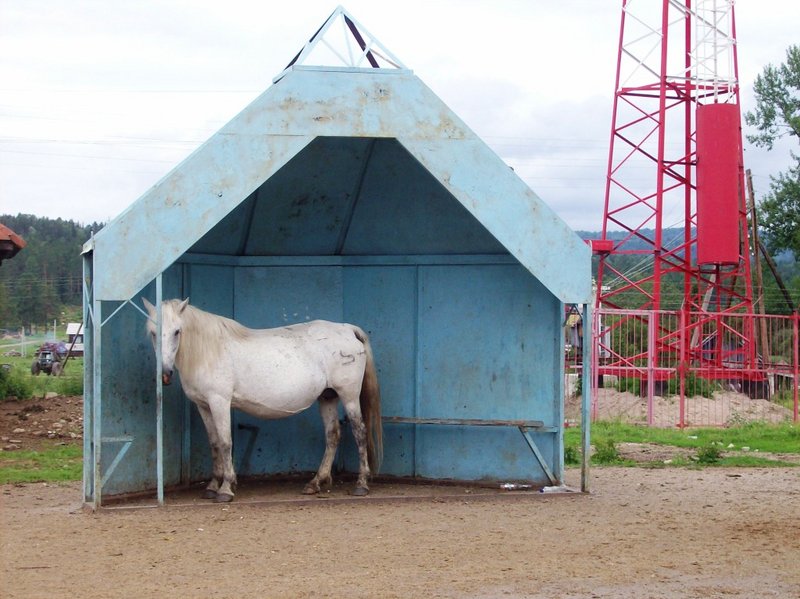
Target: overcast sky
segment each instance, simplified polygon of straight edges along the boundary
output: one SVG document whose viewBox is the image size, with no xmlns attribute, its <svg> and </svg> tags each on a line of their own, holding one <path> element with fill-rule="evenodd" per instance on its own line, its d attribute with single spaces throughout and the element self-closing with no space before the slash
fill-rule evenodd
<svg viewBox="0 0 800 599">
<path fill-rule="evenodd" d="M 336 0 L 298 0 L 292 3 L 240 0 L 138 0 L 132 3 L 103 0 L 1 0 L 0 5 L 0 213 L 24 213 L 88 223 L 113 219 L 266 88 L 336 7 Z M 620 18 L 621 0 L 407 0 L 403 2 L 348 0 L 342 5 L 425 83 L 482 138 L 574 229 L 600 229 Z M 740 0 L 735 4 L 743 110 L 753 110 L 752 81 L 767 63 L 783 63 L 788 45 L 800 43 L 800 0 Z M 778 146 L 772 153 L 746 145 L 746 166 L 753 170 L 757 196 L 768 190 L 769 176 L 787 168 L 789 145 Z"/>
</svg>

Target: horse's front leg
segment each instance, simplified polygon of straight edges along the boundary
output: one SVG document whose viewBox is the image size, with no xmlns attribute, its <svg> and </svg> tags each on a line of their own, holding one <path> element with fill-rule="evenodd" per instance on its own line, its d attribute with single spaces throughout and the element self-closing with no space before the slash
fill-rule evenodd
<svg viewBox="0 0 800 599">
<path fill-rule="evenodd" d="M 219 448 L 219 441 L 216 428 L 209 406 L 197 403 L 197 407 L 206 429 L 208 439 L 211 450 L 212 464 L 212 477 L 205 490 L 203 497 L 207 499 L 216 499 L 218 491 L 223 481 L 223 465 Z"/>
<path fill-rule="evenodd" d="M 231 410 L 229 399 L 218 396 L 209 398 L 208 404 L 217 438 L 217 458 L 215 462 L 215 480 L 221 480 L 215 499 L 216 502 L 231 502 L 234 496 L 233 488 L 236 484 L 236 476 L 233 465 L 232 457 Z"/>
</svg>

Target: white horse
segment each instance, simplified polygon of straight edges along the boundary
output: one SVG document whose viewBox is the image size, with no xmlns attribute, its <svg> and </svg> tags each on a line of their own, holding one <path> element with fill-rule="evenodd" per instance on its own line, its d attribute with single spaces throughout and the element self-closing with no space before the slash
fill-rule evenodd
<svg viewBox="0 0 800 599">
<path fill-rule="evenodd" d="M 353 494 L 361 496 L 368 494 L 368 476 L 378 470 L 382 454 L 382 433 L 379 387 L 370 344 L 365 331 L 354 325 L 319 320 L 272 329 L 250 329 L 230 319 L 209 313 L 189 305 L 188 300 L 173 300 L 162 302 L 162 373 L 164 385 L 170 384 L 174 368 L 178 370 L 185 393 L 197 406 L 206 428 L 213 457 L 213 476 L 203 496 L 218 502 L 232 501 L 236 479 L 231 454 L 231 407 L 255 416 L 268 419 L 284 418 L 302 411 L 318 400 L 326 437 L 326 449 L 317 473 L 303 489 L 304 494 L 314 494 L 332 482 L 331 470 L 340 438 L 337 400 L 342 400 L 359 452 L 359 474 Z M 147 330 L 156 348 L 156 308 L 143 297 L 143 302 L 149 314 Z"/>
</svg>

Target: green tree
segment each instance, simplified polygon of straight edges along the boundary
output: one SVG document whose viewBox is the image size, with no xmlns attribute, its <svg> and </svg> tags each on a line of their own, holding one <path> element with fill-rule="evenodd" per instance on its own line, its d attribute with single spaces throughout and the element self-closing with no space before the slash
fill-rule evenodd
<svg viewBox="0 0 800 599">
<path fill-rule="evenodd" d="M 800 46 L 795 45 L 788 48 L 786 62 L 778 66 L 768 65 L 756 79 L 754 85 L 756 100 L 756 110 L 745 114 L 745 120 L 748 125 L 756 128 L 757 133 L 746 136 L 751 143 L 771 150 L 776 139 L 787 136 L 794 137 L 800 140 Z M 768 247 L 775 253 L 790 249 L 796 259 L 800 259 L 800 165 L 800 156 L 790 151 L 794 163 L 788 171 L 771 178 L 770 190 L 760 203 L 761 225 L 764 230 Z"/>
<path fill-rule="evenodd" d="M 17 317 L 15 311 L 15 305 L 12 305 L 11 301 L 9 300 L 7 287 L 0 284 L 0 327 L 5 326 L 12 327 L 17 321 Z"/>
<path fill-rule="evenodd" d="M 800 258 L 800 157 L 792 153 L 795 164 L 785 173 L 780 173 L 775 177 L 771 177 L 770 191 L 765 195 L 759 205 L 761 218 L 761 226 L 765 231 L 768 246 L 773 253 L 778 253 L 784 250 L 790 250 L 798 261 Z"/>
<path fill-rule="evenodd" d="M 96 223 L 86 226 L 71 221 L 44 218 L 23 214 L 14 215 L 0 214 L 0 221 L 22 236 L 27 243 L 26 247 L 11 260 L 4 261 L 0 270 L 0 327 L 15 329 L 19 327 L 49 327 L 63 312 L 80 315 L 82 299 L 82 268 L 81 249 L 84 242 L 102 226 Z"/>
</svg>

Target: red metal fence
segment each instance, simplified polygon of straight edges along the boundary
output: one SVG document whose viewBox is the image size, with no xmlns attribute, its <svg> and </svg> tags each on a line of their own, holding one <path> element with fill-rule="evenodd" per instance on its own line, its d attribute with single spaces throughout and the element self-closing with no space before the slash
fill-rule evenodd
<svg viewBox="0 0 800 599">
<path fill-rule="evenodd" d="M 798 390 L 800 353 L 798 349 L 800 318 L 797 313 L 791 316 L 661 311 L 598 310 L 593 321 L 592 419 L 615 419 L 654 426 L 722 426 L 753 421 L 779 422 L 789 420 L 798 422 Z M 568 380 L 566 388 L 574 393 L 574 383 L 580 375 L 580 365 L 568 363 L 566 369 Z M 575 398 L 567 398 L 567 418 L 574 417 Z M 666 339 L 661 333 L 665 331 L 677 331 Z"/>
</svg>

